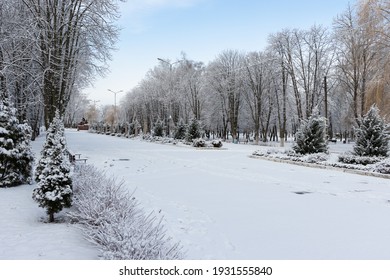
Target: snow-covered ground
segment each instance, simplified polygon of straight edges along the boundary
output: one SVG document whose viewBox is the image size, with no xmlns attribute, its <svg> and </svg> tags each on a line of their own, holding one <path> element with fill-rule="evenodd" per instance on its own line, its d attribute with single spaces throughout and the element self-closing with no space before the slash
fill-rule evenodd
<svg viewBox="0 0 390 280">
<path fill-rule="evenodd" d="M 255 159 L 249 157 L 255 150 L 268 148 L 251 145 L 224 144 L 223 150 L 197 149 L 185 146 L 177 146 L 88 133 L 82 131 L 68 130 L 66 134 L 69 148 L 99 168 L 125 181 L 129 191 L 134 191 L 146 211 L 153 211 L 162 215 L 169 234 L 183 245 L 187 259 L 390 259 L 390 224 L 388 220 L 390 213 L 390 180 L 341 172 L 336 170 L 319 169 Z M 96 259 L 98 252 L 82 238 L 80 230 L 73 225 L 41 223 L 45 214 L 31 199 L 32 185 L 8 189 L 0 189 L 0 259 Z M 331 144 L 331 151 L 342 152 L 348 149 L 348 145 Z M 43 142 L 43 136 L 34 144 L 34 150 L 39 151 Z"/>
</svg>

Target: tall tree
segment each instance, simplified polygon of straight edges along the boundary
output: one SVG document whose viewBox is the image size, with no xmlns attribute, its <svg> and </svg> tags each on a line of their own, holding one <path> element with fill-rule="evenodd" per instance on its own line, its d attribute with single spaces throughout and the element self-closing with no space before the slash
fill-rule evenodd
<svg viewBox="0 0 390 280">
<path fill-rule="evenodd" d="M 48 127 L 57 110 L 63 115 L 75 87 L 81 87 L 85 81 L 91 81 L 94 73 L 104 73 L 106 60 L 110 58 L 110 52 L 118 35 L 118 29 L 114 23 L 119 14 L 117 0 L 104 0 L 100 1 L 90 0 L 43 0 L 39 1 L 33 0 L 22 0 L 31 14 L 31 31 L 37 39 L 35 43 L 39 55 L 37 59 L 41 69 L 41 85 L 44 103 L 44 116 L 46 128 Z"/>
<path fill-rule="evenodd" d="M 346 90 L 353 98 L 353 112 L 355 120 L 364 115 L 366 108 L 365 101 L 366 103 L 367 84 L 371 76 L 376 56 L 373 46 L 374 42 L 373 37 L 368 34 L 365 24 L 360 24 L 356 14 L 356 10 L 352 7 L 348 5 L 348 9 L 335 20 L 335 31 L 337 43 L 337 57 L 339 73 L 339 76 Z"/>
<path fill-rule="evenodd" d="M 268 130 L 269 117 L 273 106 L 265 106 L 268 96 L 268 100 L 271 94 L 272 75 L 272 71 L 270 67 L 273 57 L 270 56 L 262 52 L 252 52 L 247 55 L 245 61 L 245 81 L 247 85 L 247 90 L 245 90 L 243 96 L 247 103 L 254 126 L 255 143 L 258 144 L 259 140 L 261 125 L 263 120 L 268 123 L 264 126 L 263 132 Z M 262 115 L 267 108 L 268 114 Z M 263 136 L 263 141 L 266 141 L 267 138 Z M 268 103 L 267 105 L 272 105 Z"/>
<path fill-rule="evenodd" d="M 40 75 L 39 66 L 36 59 L 36 46 L 31 31 L 34 25 L 30 19 L 30 13 L 23 3 L 19 0 L 0 1 L 0 87 L 3 93 L 7 95 L 17 110 L 17 117 L 20 122 L 28 121 L 33 130 L 33 139 L 39 132 L 39 122 L 41 118 L 42 105 L 39 79 Z"/>
<path fill-rule="evenodd" d="M 389 1 L 381 0 L 361 0 L 357 2 L 356 15 L 357 21 L 367 41 L 371 42 L 370 47 L 370 51 L 375 54 L 370 70 L 370 74 L 366 83 L 366 90 L 364 103 L 365 111 L 374 104 L 376 104 L 380 110 L 381 115 L 385 116 L 390 114 L 390 91 L 390 56 L 388 55 L 390 50 L 390 33 L 389 29 L 390 21 L 390 5 Z"/>
<path fill-rule="evenodd" d="M 280 143 L 283 148 L 284 142 L 287 135 L 287 113 L 288 91 L 288 82 L 289 74 L 287 67 L 286 54 L 286 50 L 283 44 L 283 33 L 277 33 L 279 34 L 269 36 L 269 45 L 270 51 L 275 59 L 273 65 L 275 65 L 274 70 L 274 74 L 273 83 L 275 88 L 275 92 L 280 92 L 281 94 L 276 94 L 276 101 L 278 114 L 279 126 L 280 137 L 281 141 Z M 276 89 L 277 85 L 278 85 L 279 90 Z"/>
<path fill-rule="evenodd" d="M 229 123 L 230 125 L 230 129 L 233 139 L 236 139 L 238 135 L 238 122 L 243 90 L 243 77 L 242 73 L 244 70 L 244 57 L 242 53 L 232 50 L 228 50 L 221 53 L 208 67 L 209 83 L 213 91 L 218 97 L 220 104 L 220 111 L 222 114 L 224 129 L 223 137 L 227 137 L 227 132 L 226 130 Z"/>
<path fill-rule="evenodd" d="M 193 117 L 200 121 L 202 109 L 204 104 L 204 100 L 202 94 L 202 86 L 203 88 L 202 78 L 205 68 L 204 63 L 189 60 L 183 55 L 183 59 L 179 66 L 177 70 L 179 75 L 179 85 L 180 91 L 184 96 L 182 104 L 183 110 L 188 111 L 186 108 L 190 109 L 192 115 L 184 119 L 188 120 Z"/>
</svg>

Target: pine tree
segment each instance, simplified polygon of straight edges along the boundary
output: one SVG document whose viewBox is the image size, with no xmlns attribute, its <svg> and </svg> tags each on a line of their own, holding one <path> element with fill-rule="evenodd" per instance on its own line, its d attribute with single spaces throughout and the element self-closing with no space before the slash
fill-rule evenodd
<svg viewBox="0 0 390 280">
<path fill-rule="evenodd" d="M 0 102 L 0 187 L 9 187 L 31 182 L 32 167 L 34 159 L 30 144 L 31 134 L 31 128 L 26 124 L 20 124 L 16 116 L 16 109 L 11 106 L 8 98 L 3 98 Z"/>
<path fill-rule="evenodd" d="M 359 127 L 356 128 L 356 141 L 353 149 L 355 155 L 360 156 L 382 156 L 386 157 L 388 152 L 389 146 L 389 137 L 385 134 L 386 126 L 383 119 L 379 116 L 379 110 L 374 104 L 363 118 L 359 120 Z"/>
<path fill-rule="evenodd" d="M 194 140 L 192 139 L 200 138 L 201 136 L 201 130 L 199 121 L 195 118 L 193 118 L 190 123 L 188 127 L 188 129 L 186 135 L 186 139 L 188 142 L 192 142 Z"/>
<path fill-rule="evenodd" d="M 187 126 L 182 119 L 180 119 L 177 125 L 174 136 L 175 139 L 185 139 L 186 136 Z"/>
<path fill-rule="evenodd" d="M 303 154 L 308 154 L 325 152 L 326 153 L 328 149 L 326 137 L 326 122 L 325 118 L 320 116 L 318 111 L 316 108 L 311 115 L 308 120 L 303 120 L 299 129 L 296 134 L 296 140 L 293 149 L 296 153 Z"/>
<path fill-rule="evenodd" d="M 36 176 L 37 186 L 33 191 L 33 199 L 38 203 L 40 207 L 45 208 L 47 213 L 49 216 L 49 222 L 54 222 L 54 214 L 60 212 L 65 207 L 70 207 L 72 202 L 72 183 L 70 173 L 70 164 L 66 153 L 66 141 L 64 133 L 64 126 L 57 111 L 56 115 L 51 124 L 47 132 L 47 136 L 36 171 Z"/>
<path fill-rule="evenodd" d="M 154 132 L 153 136 L 161 137 L 163 136 L 163 132 L 164 126 L 162 121 L 158 119 L 155 124 L 154 128 Z"/>
</svg>

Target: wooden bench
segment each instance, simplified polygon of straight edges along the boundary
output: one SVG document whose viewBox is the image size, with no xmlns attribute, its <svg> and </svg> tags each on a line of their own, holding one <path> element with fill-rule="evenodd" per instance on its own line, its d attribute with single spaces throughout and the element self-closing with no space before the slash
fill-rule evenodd
<svg viewBox="0 0 390 280">
<path fill-rule="evenodd" d="M 72 151 L 68 150 L 66 150 L 66 152 L 68 155 L 70 163 L 75 164 L 77 162 L 81 162 L 85 164 L 86 164 L 87 160 L 87 158 L 81 158 L 81 153 L 73 153 Z"/>
<path fill-rule="evenodd" d="M 74 160 L 76 161 L 74 162 L 83 162 L 85 165 L 87 161 L 87 158 L 78 158 Z"/>
</svg>

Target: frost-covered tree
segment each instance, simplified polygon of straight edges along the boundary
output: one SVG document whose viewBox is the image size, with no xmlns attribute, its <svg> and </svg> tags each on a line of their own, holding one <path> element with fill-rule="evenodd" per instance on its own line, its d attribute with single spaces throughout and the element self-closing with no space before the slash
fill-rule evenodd
<svg viewBox="0 0 390 280">
<path fill-rule="evenodd" d="M 39 60 L 37 64 L 41 66 L 39 70 L 42 83 L 42 94 L 44 105 L 44 120 L 47 128 L 54 117 L 56 109 L 63 115 L 72 95 L 81 87 L 86 85 L 93 80 L 96 74 L 104 74 L 106 70 L 106 63 L 110 58 L 114 44 L 119 34 L 119 29 L 115 23 L 119 16 L 119 0 L 101 0 L 97 1 L 87 0 L 58 1 L 48 0 L 21 0 L 28 12 L 29 21 L 25 33 L 29 34 L 35 53 L 29 60 Z"/>
<path fill-rule="evenodd" d="M 49 127 L 45 144 L 41 153 L 41 159 L 40 159 L 36 169 L 36 176 L 37 186 L 33 191 L 33 199 L 38 203 L 40 207 L 45 208 L 47 213 L 49 216 L 49 222 L 54 222 L 54 214 L 59 212 L 65 207 L 70 207 L 72 202 L 72 183 L 70 171 L 70 165 L 69 160 L 66 154 L 66 141 L 64 133 L 64 126 L 57 110 L 55 117 Z"/>
<path fill-rule="evenodd" d="M 356 141 L 353 149 L 355 155 L 362 156 L 387 156 L 388 151 L 389 147 L 389 138 L 385 131 L 386 131 L 386 126 L 383 119 L 379 116 L 379 110 L 374 104 L 370 109 L 360 120 L 359 122 L 360 126 L 356 128 Z"/>
<path fill-rule="evenodd" d="M 26 122 L 22 124 L 19 124 L 18 129 L 20 133 L 17 146 L 19 151 L 19 157 L 17 166 L 21 177 L 23 183 L 24 182 L 31 183 L 32 179 L 33 170 L 34 156 L 32 150 L 31 143 L 32 133 L 32 129 Z"/>
<path fill-rule="evenodd" d="M 187 126 L 184 122 L 183 119 L 180 119 L 177 125 L 174 136 L 175 139 L 185 139 L 186 136 Z"/>
<path fill-rule="evenodd" d="M 163 132 L 164 128 L 163 121 L 159 120 L 157 120 L 154 126 L 154 131 L 153 135 L 158 137 L 162 137 L 163 136 Z"/>
<path fill-rule="evenodd" d="M 327 152 L 328 149 L 326 135 L 326 119 L 319 115 L 318 109 L 315 109 L 311 115 L 308 120 L 303 120 L 299 129 L 296 134 L 296 140 L 293 149 L 296 153 L 303 154 L 309 154 L 316 153 Z"/>
<path fill-rule="evenodd" d="M 29 183 L 31 180 L 32 170 L 32 166 L 34 158 L 31 149 L 30 141 L 31 137 L 31 128 L 26 124 L 20 124 L 16 116 L 16 109 L 10 105 L 8 98 L 0 99 L 0 187 L 9 187 L 18 185 L 24 183 Z"/>
<path fill-rule="evenodd" d="M 186 136 L 186 140 L 190 142 L 194 139 L 202 137 L 201 136 L 201 129 L 199 121 L 195 118 L 193 118 L 190 123 L 187 130 Z"/>
</svg>

